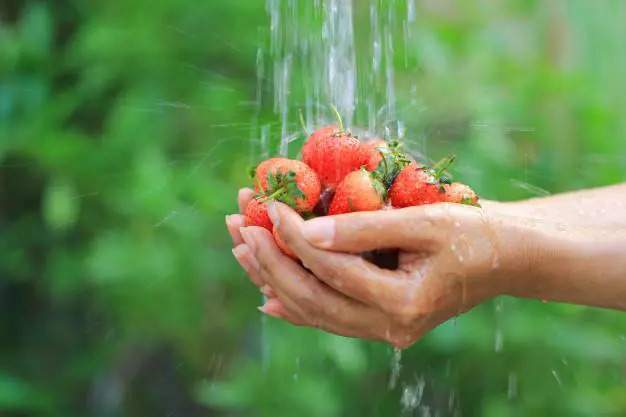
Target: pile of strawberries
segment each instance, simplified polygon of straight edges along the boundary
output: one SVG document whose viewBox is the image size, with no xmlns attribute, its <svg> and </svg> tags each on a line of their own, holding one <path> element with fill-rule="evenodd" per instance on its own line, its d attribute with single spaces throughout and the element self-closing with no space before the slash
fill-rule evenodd
<svg viewBox="0 0 626 417">
<path fill-rule="evenodd" d="M 479 197 L 468 185 L 452 181 L 445 171 L 455 158 L 449 157 L 429 166 L 415 161 L 411 156 L 403 152 L 401 143 L 397 141 L 386 141 L 381 139 L 362 141 L 343 128 L 341 117 L 338 124 L 320 128 L 311 134 L 302 148 L 302 161 L 278 157 L 265 160 L 252 171 L 256 195 L 245 211 L 246 225 L 264 227 L 273 233 L 276 243 L 286 255 L 296 259 L 294 255 L 278 236 L 268 216 L 266 204 L 270 199 L 287 204 L 306 219 L 318 216 L 335 215 L 353 212 L 400 208 L 444 202 L 479 206 Z"/>
</svg>

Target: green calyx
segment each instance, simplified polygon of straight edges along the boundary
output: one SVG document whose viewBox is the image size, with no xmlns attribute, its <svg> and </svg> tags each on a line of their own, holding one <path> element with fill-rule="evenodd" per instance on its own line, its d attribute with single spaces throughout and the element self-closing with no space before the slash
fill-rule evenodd
<svg viewBox="0 0 626 417">
<path fill-rule="evenodd" d="M 425 166 L 421 168 L 429 174 L 433 179 L 428 183 L 439 186 L 439 190 L 441 193 L 445 192 L 444 186 L 452 184 L 452 178 L 451 174 L 446 171 L 451 164 L 455 161 L 457 155 L 450 155 L 438 161 L 430 166 Z"/>
<path fill-rule="evenodd" d="M 443 158 L 432 165 L 430 168 L 434 173 L 435 178 L 438 180 L 445 179 L 451 183 L 452 175 L 446 171 L 452 164 L 456 159 L 456 155 L 453 154 Z"/>
<path fill-rule="evenodd" d="M 257 196 L 261 202 L 274 201 L 278 201 L 288 205 L 295 209 L 297 205 L 297 200 L 302 199 L 306 197 L 304 193 L 298 186 L 296 180 L 296 175 L 292 170 L 284 174 L 281 172 L 268 172 L 267 187 L 264 191 L 257 177 L 258 187 L 261 190 Z"/>
<path fill-rule="evenodd" d="M 247 171 L 250 179 L 255 179 L 256 177 L 256 167 L 254 166 L 250 166 Z"/>
<path fill-rule="evenodd" d="M 377 171 L 371 172 L 367 171 L 366 167 L 362 165 L 361 171 L 372 179 L 372 183 L 375 190 L 380 197 L 382 201 L 386 201 L 387 197 L 387 188 L 384 184 L 383 180 Z"/>
<path fill-rule="evenodd" d="M 382 155 L 382 160 L 374 172 L 386 188 L 387 189 L 392 185 L 395 179 L 404 168 L 412 162 L 401 150 L 402 144 L 398 141 L 393 141 L 389 143 L 388 147 L 380 147 L 374 148 Z"/>
<path fill-rule="evenodd" d="M 480 203 L 478 201 L 474 201 L 474 199 L 468 197 L 464 197 L 460 202 L 460 204 L 462 204 L 477 207 L 481 207 Z"/>
</svg>

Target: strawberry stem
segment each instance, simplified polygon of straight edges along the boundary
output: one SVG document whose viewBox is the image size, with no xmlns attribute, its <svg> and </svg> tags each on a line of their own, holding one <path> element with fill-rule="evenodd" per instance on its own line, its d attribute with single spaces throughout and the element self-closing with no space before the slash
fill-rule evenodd
<svg viewBox="0 0 626 417">
<path fill-rule="evenodd" d="M 283 194 L 285 193 L 286 189 L 281 187 L 282 188 L 280 188 L 271 194 L 264 197 L 262 198 L 263 202 L 270 200 L 275 200 Z"/>
<path fill-rule="evenodd" d="M 309 135 L 309 133 L 307 129 L 303 114 L 302 109 L 299 109 L 299 118 L 301 126 L 304 132 L 308 137 Z"/>
<path fill-rule="evenodd" d="M 388 174 L 389 170 L 389 169 L 386 156 L 380 148 L 376 148 L 379 153 L 381 154 L 382 158 L 382 163 L 384 164 L 384 168 L 383 177 L 381 178 L 386 178 Z"/>
<path fill-rule="evenodd" d="M 332 110 L 333 108 L 333 112 L 334 112 L 338 122 L 340 132 L 344 132 L 344 127 L 342 119 L 340 114 L 336 106 L 332 104 L 331 105 Z"/>
</svg>

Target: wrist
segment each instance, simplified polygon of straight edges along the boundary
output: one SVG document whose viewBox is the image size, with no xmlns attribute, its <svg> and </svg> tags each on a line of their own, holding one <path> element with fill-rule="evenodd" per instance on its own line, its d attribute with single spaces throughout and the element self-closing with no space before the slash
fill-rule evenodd
<svg viewBox="0 0 626 417">
<path fill-rule="evenodd" d="M 519 282 L 510 284 L 508 295 L 550 301 L 608 308 L 626 309 L 626 233 L 622 231 L 617 232 L 578 227 L 564 224 L 542 223 L 535 222 L 530 225 L 522 226 L 524 233 L 528 238 L 524 252 L 523 267 L 516 271 Z"/>
</svg>

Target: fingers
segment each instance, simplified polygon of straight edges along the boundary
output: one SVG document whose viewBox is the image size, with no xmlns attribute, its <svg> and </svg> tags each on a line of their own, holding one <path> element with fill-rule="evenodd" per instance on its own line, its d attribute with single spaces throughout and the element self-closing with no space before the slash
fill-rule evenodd
<svg viewBox="0 0 626 417">
<path fill-rule="evenodd" d="M 356 337 L 383 340 L 390 331 L 389 321 L 383 313 L 371 307 L 349 298 L 327 286 L 291 259 L 283 255 L 273 242 L 271 234 L 264 229 L 250 227 L 243 230 L 243 236 L 248 245 L 253 248 L 254 255 L 258 260 L 260 268 L 261 279 L 272 287 L 281 303 L 290 314 L 290 318 L 280 316 L 293 323 L 319 328 L 332 333 L 350 337 Z"/>
<path fill-rule="evenodd" d="M 245 220 L 244 216 L 239 214 L 234 215 L 226 216 L 225 222 L 226 222 L 227 229 L 230 235 L 233 242 L 234 246 L 237 246 L 243 243 L 243 239 L 240 233 L 240 229 L 245 226 Z"/>
<path fill-rule="evenodd" d="M 427 250 L 433 246 L 438 232 L 436 221 L 437 217 L 432 210 L 421 207 L 412 207 L 404 209 L 354 213 L 316 218 L 304 223 L 302 231 L 308 242 L 317 248 L 345 252 L 357 253 L 379 249 Z"/>
<path fill-rule="evenodd" d="M 238 202 L 239 214 L 226 216 L 225 220 L 228 231 L 232 239 L 234 246 L 239 245 L 244 242 L 240 234 L 240 228 L 245 226 L 245 219 L 244 214 L 247 206 L 254 196 L 254 191 L 248 188 L 244 188 L 238 191 Z"/>
<path fill-rule="evenodd" d="M 244 213 L 246 208 L 249 203 L 254 197 L 255 191 L 249 188 L 244 188 L 239 190 L 238 197 L 238 205 L 240 214 Z"/>
<path fill-rule="evenodd" d="M 263 281 L 259 272 L 259 265 L 253 254 L 248 246 L 244 244 L 240 244 L 232 250 L 234 256 L 238 262 L 244 270 L 248 275 L 250 279 L 258 288 L 263 289 L 265 284 Z"/>
<path fill-rule="evenodd" d="M 358 331 L 352 328 L 338 325 L 331 321 L 317 321 L 313 322 L 302 317 L 294 312 L 286 305 L 293 304 L 288 301 L 284 305 L 284 302 L 277 298 L 272 298 L 259 310 L 271 316 L 282 319 L 296 326 L 303 326 L 315 328 L 340 336 L 364 339 L 381 340 L 380 338 L 375 336 L 370 332 L 366 333 Z"/>
<path fill-rule="evenodd" d="M 292 250 L 308 269 L 312 271 L 324 283 L 349 297 L 368 305 L 375 306 L 386 312 L 388 306 L 397 304 L 399 297 L 404 297 L 407 292 L 405 288 L 409 280 L 405 271 L 399 270 L 393 271 L 381 269 L 359 256 L 341 253 L 335 253 L 321 250 L 311 246 L 302 235 L 301 228 L 304 222 L 294 211 L 282 204 L 271 204 L 268 209 L 281 238 Z"/>
</svg>

